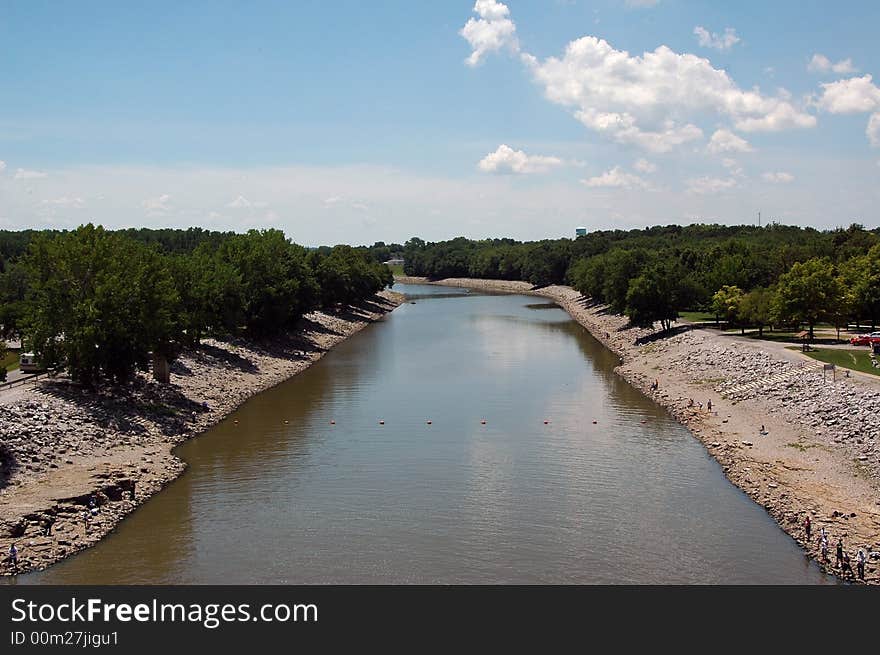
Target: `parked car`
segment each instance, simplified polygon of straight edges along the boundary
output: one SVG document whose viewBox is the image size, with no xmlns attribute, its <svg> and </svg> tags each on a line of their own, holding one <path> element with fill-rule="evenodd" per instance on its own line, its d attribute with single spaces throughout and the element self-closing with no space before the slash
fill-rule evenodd
<svg viewBox="0 0 880 655">
<path fill-rule="evenodd" d="M 877 343 L 880 343 L 880 331 L 876 331 L 869 334 L 864 334 L 853 336 L 850 340 L 850 345 L 869 345 Z"/>
</svg>

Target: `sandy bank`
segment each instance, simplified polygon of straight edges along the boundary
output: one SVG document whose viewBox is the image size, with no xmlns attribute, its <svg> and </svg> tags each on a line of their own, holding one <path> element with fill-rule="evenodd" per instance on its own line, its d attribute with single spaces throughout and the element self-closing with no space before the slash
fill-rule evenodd
<svg viewBox="0 0 880 655">
<path fill-rule="evenodd" d="M 1 574 L 13 573 L 6 554 L 14 541 L 19 551 L 19 572 L 43 568 L 91 545 L 110 532 L 119 521 L 184 471 L 186 465 L 171 453 L 174 446 L 207 430 L 252 396 L 299 373 L 321 358 L 328 350 L 395 308 L 404 300 L 399 293 L 385 291 L 368 303 L 331 313 L 314 312 L 304 317 L 295 333 L 260 345 L 240 340 L 224 341 L 206 340 L 196 349 L 186 352 L 172 365 L 172 385 L 159 385 L 143 374 L 122 394 L 118 389 L 88 392 L 64 379 L 46 380 L 0 392 L 0 569 Z M 86 510 L 94 497 L 99 509 L 93 516 Z M 51 523 L 51 534 L 44 533 Z"/>
<path fill-rule="evenodd" d="M 707 330 L 688 330 L 660 339 L 651 330 L 628 328 L 626 318 L 607 313 L 567 286 L 551 286 L 535 290 L 529 283 L 491 280 L 445 279 L 432 284 L 543 296 L 554 301 L 623 360 L 616 371 L 688 427 L 722 466 L 727 477 L 758 503 L 814 558 L 819 560 L 818 533 L 824 526 L 829 540 L 831 563 L 825 567 L 834 573 L 834 546 L 841 537 L 854 567 L 858 547 L 867 552 L 866 582 L 880 584 L 880 388 L 875 381 L 861 377 L 824 379 L 820 364 L 772 344 Z M 807 540 L 803 524 L 808 515 L 812 522 L 812 538 Z M 424 278 L 397 277 L 399 282 L 426 283 Z"/>
</svg>

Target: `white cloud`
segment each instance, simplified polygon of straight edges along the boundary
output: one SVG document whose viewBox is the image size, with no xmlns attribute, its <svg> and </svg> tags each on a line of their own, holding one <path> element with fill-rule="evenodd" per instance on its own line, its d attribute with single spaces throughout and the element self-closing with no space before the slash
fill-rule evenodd
<svg viewBox="0 0 880 655">
<path fill-rule="evenodd" d="M 833 63 L 825 56 L 819 53 L 815 53 L 807 66 L 807 71 L 815 73 L 825 73 L 832 72 L 840 74 L 850 74 L 858 71 L 849 58 Z"/>
<path fill-rule="evenodd" d="M 44 200 L 43 199 L 42 204 L 55 206 L 65 208 L 80 209 L 84 208 L 84 202 L 82 198 L 77 196 L 64 196 L 52 199 Z"/>
<path fill-rule="evenodd" d="M 648 187 L 645 180 L 634 174 L 623 171 L 618 165 L 598 176 L 583 180 L 584 184 L 589 187 L 618 188 L 634 188 L 632 187 L 644 188 Z"/>
<path fill-rule="evenodd" d="M 821 85 L 823 90 L 821 95 L 815 105 L 822 110 L 834 114 L 871 113 L 866 128 L 866 135 L 871 145 L 875 147 L 880 147 L 880 89 L 873 83 L 871 74 L 867 74 L 861 77 L 848 78 Z"/>
<path fill-rule="evenodd" d="M 484 172 L 502 174 L 521 174 L 542 173 L 563 164 L 562 160 L 556 157 L 539 155 L 529 155 L 521 150 L 516 150 L 502 143 L 495 151 L 486 155 L 478 164 L 478 168 Z"/>
<path fill-rule="evenodd" d="M 642 173 L 649 174 L 656 172 L 657 168 L 656 164 L 653 163 L 643 158 L 639 158 L 634 164 L 634 169 Z"/>
<path fill-rule="evenodd" d="M 822 84 L 822 94 L 817 103 L 818 108 L 833 114 L 866 113 L 880 108 L 880 88 L 873 84 L 871 75 L 867 74 L 861 77 L 854 77 L 829 83 Z"/>
<path fill-rule="evenodd" d="M 248 208 L 252 206 L 252 203 L 248 199 L 241 195 L 238 195 L 235 199 L 226 205 L 226 207 L 239 209 L 240 208 Z"/>
<path fill-rule="evenodd" d="M 753 148 L 746 140 L 730 131 L 725 129 L 718 129 L 713 134 L 710 139 L 707 149 L 710 153 L 715 154 L 731 152 L 752 152 Z"/>
<path fill-rule="evenodd" d="M 731 158 L 722 158 L 722 165 L 728 170 L 731 175 L 736 176 L 743 176 L 743 171 L 736 160 Z"/>
<path fill-rule="evenodd" d="M 702 26 L 696 26 L 692 32 L 697 36 L 699 46 L 715 49 L 721 51 L 725 51 L 730 50 L 733 46 L 742 40 L 737 36 L 734 28 L 727 27 L 721 35 L 713 32 L 711 33 Z"/>
<path fill-rule="evenodd" d="M 880 147 L 880 112 L 871 115 L 866 129 L 866 134 L 871 145 L 875 147 Z"/>
<path fill-rule="evenodd" d="M 569 43 L 562 58 L 551 57 L 541 61 L 526 52 L 521 56 L 550 101 L 569 108 L 584 125 L 621 143 L 633 144 L 654 152 L 666 152 L 679 145 L 702 138 L 702 130 L 690 120 L 709 112 L 731 118 L 736 129 L 748 132 L 814 127 L 817 119 L 792 105 L 788 94 L 782 89 L 775 97 L 763 95 L 758 89 L 741 90 L 725 71 L 713 68 L 708 60 L 692 54 L 680 54 L 663 45 L 638 57 L 614 48 L 604 40 L 589 35 Z"/>
<path fill-rule="evenodd" d="M 7 167 L 6 162 L 1 160 L 0 161 L 0 173 L 4 172 Z"/>
<path fill-rule="evenodd" d="M 692 194 L 703 195 L 714 194 L 730 190 L 737 186 L 737 180 L 733 178 L 715 178 L 707 176 L 687 180 L 687 191 Z"/>
<path fill-rule="evenodd" d="M 145 209 L 148 216 L 161 216 L 167 214 L 171 209 L 170 204 L 171 196 L 168 194 L 163 194 L 157 197 L 145 199 L 142 203 L 142 207 Z"/>
<path fill-rule="evenodd" d="M 795 179 L 793 175 L 787 172 L 779 171 L 781 172 L 766 172 L 762 174 L 762 178 L 767 182 L 777 184 L 786 184 L 791 183 Z"/>
<path fill-rule="evenodd" d="M 660 0 L 625 0 L 625 6 L 632 8 L 650 8 L 655 6 L 659 4 Z"/>
<path fill-rule="evenodd" d="M 471 66 L 476 66 L 485 54 L 498 51 L 506 47 L 515 52 L 519 49 L 515 24 L 509 17 L 509 10 L 506 5 L 495 0 L 476 0 L 473 10 L 480 18 L 470 18 L 459 33 L 470 45 L 472 49 L 471 55 L 466 59 L 466 63 Z"/>
<path fill-rule="evenodd" d="M 14 176 L 14 179 L 19 180 L 27 180 L 38 179 L 47 177 L 47 173 L 40 171 L 29 170 L 18 168 Z"/>
<path fill-rule="evenodd" d="M 415 235 L 430 241 L 462 235 L 475 239 L 503 235 L 522 240 L 569 235 L 575 222 L 593 231 L 612 224 L 627 229 L 663 224 L 689 222 L 689 215 L 726 224 L 739 224 L 760 205 L 783 221 L 820 228 L 833 227 L 833 216 L 874 216 L 878 199 L 875 187 L 880 167 L 865 164 L 864 156 L 831 157 L 803 152 L 799 163 L 806 172 L 791 185 L 769 185 L 759 178 L 762 171 L 791 170 L 784 157 L 757 170 L 754 183 L 746 183 L 718 163 L 716 171 L 706 169 L 682 178 L 705 176 L 736 179 L 739 186 L 723 195 L 688 195 L 684 181 L 668 188 L 650 184 L 653 178 L 625 165 L 622 170 L 641 176 L 650 186 L 627 189 L 591 188 L 558 175 L 529 177 L 528 183 L 512 184 L 505 176 L 427 174 L 375 165 L 339 166 L 78 166 L 44 169 L 49 176 L 32 184 L 14 182 L 9 175 L 0 177 L 0 224 L 9 229 L 74 227 L 86 219 L 113 229 L 128 227 L 186 227 L 198 225 L 207 229 L 242 231 L 277 226 L 296 242 L 308 245 L 345 243 L 402 242 Z M 274 224 L 268 211 L 222 209 L 238 194 L 267 201 L 277 217 Z M 695 163 L 691 151 L 659 160 L 657 175 L 686 170 Z M 84 198 L 86 210 L 67 210 L 40 203 L 65 196 Z M 167 213 L 148 216 L 142 207 L 143 198 L 153 198 L 164 194 Z M 581 173 L 577 179 L 597 175 L 613 167 L 613 163 L 587 175 Z M 354 201 L 370 206 L 367 213 L 351 206 Z M 341 199 L 328 209 L 323 201 L 335 197 Z M 633 162 L 637 155 L 618 162 Z M 800 182 L 797 195 L 790 192 Z"/>
</svg>

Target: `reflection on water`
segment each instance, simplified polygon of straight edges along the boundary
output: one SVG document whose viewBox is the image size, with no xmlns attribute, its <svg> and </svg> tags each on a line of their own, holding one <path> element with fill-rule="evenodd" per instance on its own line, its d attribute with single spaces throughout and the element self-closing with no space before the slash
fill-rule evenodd
<svg viewBox="0 0 880 655">
<path fill-rule="evenodd" d="M 465 290 L 409 285 L 402 288 L 415 300 L 341 345 L 305 373 L 249 401 L 235 415 L 177 451 L 190 465 L 186 474 L 134 514 L 100 545 L 44 572 L 18 578 L 20 583 L 390 583 L 476 582 L 799 583 L 824 581 L 822 575 L 763 511 L 725 480 L 718 466 L 682 427 L 612 372 L 618 360 L 559 309 L 521 296 L 469 293 Z"/>
</svg>

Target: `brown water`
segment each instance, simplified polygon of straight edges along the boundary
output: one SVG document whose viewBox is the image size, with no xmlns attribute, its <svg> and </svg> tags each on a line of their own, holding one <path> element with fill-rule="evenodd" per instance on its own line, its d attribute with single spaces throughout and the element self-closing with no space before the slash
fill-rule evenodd
<svg viewBox="0 0 880 655">
<path fill-rule="evenodd" d="M 98 546 L 44 572 L 18 578 L 19 583 L 813 583 L 827 581 L 765 513 L 725 479 L 718 465 L 686 430 L 612 372 L 617 359 L 557 307 L 522 296 L 480 294 L 427 286 L 402 286 L 413 301 L 339 346 L 301 375 L 253 399 L 207 434 L 180 447 L 177 453 L 190 464 L 187 473 L 135 513 Z"/>
</svg>

